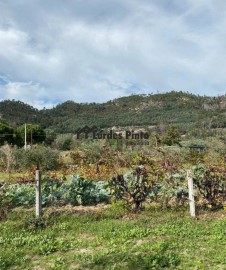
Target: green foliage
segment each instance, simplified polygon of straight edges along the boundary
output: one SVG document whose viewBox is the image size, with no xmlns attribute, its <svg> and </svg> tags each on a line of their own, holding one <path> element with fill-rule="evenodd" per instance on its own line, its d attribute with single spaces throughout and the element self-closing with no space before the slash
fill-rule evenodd
<svg viewBox="0 0 226 270">
<path fill-rule="evenodd" d="M 65 151 L 70 150 L 73 142 L 73 138 L 72 134 L 64 134 L 57 136 L 57 137 L 53 143 L 53 146 L 59 150 L 61 150 Z"/>
<path fill-rule="evenodd" d="M 29 206 L 33 205 L 35 201 L 35 188 L 33 184 L 12 184 L 10 185 L 5 185 L 3 188 L 4 195 L 3 199 L 3 203 L 6 203 L 12 206 L 21 206 L 19 205 Z"/>
<path fill-rule="evenodd" d="M 5 193 L 4 191 L 3 186 L 0 182 L 0 221 L 4 220 L 4 218 L 5 220 L 7 216 L 9 211 L 9 206 L 6 200 L 5 199 Z"/>
<path fill-rule="evenodd" d="M 162 182 L 157 183 L 157 184 L 154 189 L 150 195 L 150 197 L 153 197 L 157 199 L 160 203 L 163 209 L 168 207 L 169 205 L 169 201 L 173 199 L 175 200 L 176 205 L 183 204 L 188 201 L 188 190 L 187 183 L 185 180 L 185 172 L 180 172 L 176 173 L 166 173 Z"/>
<path fill-rule="evenodd" d="M 18 126 L 28 122 L 31 123 L 37 123 L 39 114 L 39 111 L 31 106 L 24 103 L 20 101 L 10 100 L 0 101 L 0 114 L 1 114 L 3 119 L 4 119 L 14 126 Z"/>
<path fill-rule="evenodd" d="M 194 170 L 194 183 L 195 185 L 198 189 L 200 194 L 205 201 L 205 205 L 210 205 L 211 207 L 222 206 L 223 202 L 226 198 L 226 172 L 225 168 L 215 166 L 211 166 L 199 165 L 193 168 Z"/>
<path fill-rule="evenodd" d="M 56 259 L 53 264 L 50 268 L 50 270 L 52 269 L 56 270 L 60 269 L 58 270 L 67 270 L 68 268 L 67 269 L 67 264 L 64 258 L 63 257 L 60 257 L 56 258 Z"/>
<path fill-rule="evenodd" d="M 56 204 L 65 205 L 63 204 L 82 205 L 94 205 L 100 203 L 105 203 L 109 202 L 109 194 L 107 190 L 107 186 L 105 182 L 101 181 L 98 182 L 88 181 L 77 176 L 75 174 L 72 178 L 71 183 L 63 183 L 58 180 L 49 178 L 44 178 L 42 181 L 42 205 L 44 206 Z M 23 205 L 24 206 L 29 206 L 34 205 L 35 201 L 35 184 L 12 184 L 4 186 L 0 191 L 3 193 L 3 203 L 7 203 L 14 207 Z"/>
<path fill-rule="evenodd" d="M 147 171 L 141 166 L 136 168 L 136 169 L 132 174 L 128 174 L 124 176 L 122 175 L 118 175 L 114 177 L 109 181 L 109 185 L 112 193 L 115 196 L 116 200 L 125 200 L 128 204 L 129 205 L 133 205 L 135 209 L 136 210 L 137 210 L 141 209 L 142 205 L 142 204 L 146 199 L 153 188 L 154 183 L 151 180 L 148 176 L 148 175 Z"/>
<path fill-rule="evenodd" d="M 225 236 L 226 224 L 223 211 L 215 212 L 209 212 L 207 218 L 206 213 L 202 211 L 200 219 L 191 219 L 188 214 L 177 210 L 173 211 L 165 211 L 150 208 L 143 212 L 116 217 L 108 215 L 111 210 L 98 208 L 96 212 L 85 209 L 80 212 L 79 208 L 59 208 L 53 207 L 50 216 L 49 209 L 44 209 L 44 217 L 42 221 L 45 226 L 40 226 L 34 218 L 34 209 L 28 209 L 18 208 L 13 210 L 5 221 L 0 222 L 0 269 L 34 269 L 38 268 L 47 269 L 72 269 L 73 265 L 77 269 L 104 269 L 108 270 L 117 269 L 129 270 L 146 269 L 197 269 L 225 269 Z M 27 220 L 28 226 L 24 226 Z"/>
<path fill-rule="evenodd" d="M 187 157 L 187 161 L 193 165 L 197 165 L 204 162 L 205 151 L 197 149 L 191 149 L 188 154 Z"/>
<path fill-rule="evenodd" d="M 59 163 L 58 161 L 59 157 L 59 153 L 55 150 L 53 150 L 50 148 L 39 145 L 34 147 L 29 148 L 26 150 L 22 148 L 15 148 L 14 150 L 14 154 L 16 159 L 16 163 L 18 168 L 29 169 L 33 168 L 35 166 L 40 165 L 42 170 L 55 170 L 59 167 Z"/>
<path fill-rule="evenodd" d="M 45 143 L 45 145 L 50 146 L 52 145 L 57 136 L 56 135 L 54 131 L 50 129 L 46 129 L 48 130 L 45 130 L 46 134 Z"/>
<path fill-rule="evenodd" d="M 155 269 L 174 268 L 179 265 L 180 261 L 179 256 L 172 251 L 170 251 L 170 245 L 167 243 L 162 243 L 164 244 L 160 244 L 152 254 L 144 254 L 146 255 L 139 254 L 136 256 L 131 257 L 128 263 L 128 268 L 133 269 L 138 269 L 142 270 Z"/>
<path fill-rule="evenodd" d="M 130 212 L 130 209 L 128 209 L 128 205 L 124 202 L 126 201 L 115 200 L 117 201 L 113 200 L 109 206 L 106 210 L 104 214 L 105 217 L 119 219 L 117 218 L 121 218 L 127 214 L 131 213 Z"/>
<path fill-rule="evenodd" d="M 99 140 L 93 141 L 87 141 L 87 139 L 84 143 L 83 141 L 81 145 L 80 144 L 80 149 L 83 150 L 84 154 L 86 158 L 86 163 L 96 163 L 97 161 L 98 160 L 102 158 L 106 158 L 106 156 L 107 154 L 110 159 L 111 157 L 112 156 L 108 153 L 106 153 L 106 150 L 108 149 L 104 149 L 103 144 L 104 146 L 104 142 Z"/>
<path fill-rule="evenodd" d="M 174 126 L 172 126 L 168 128 L 165 135 L 163 136 L 161 142 L 162 140 L 162 143 L 167 145 L 169 146 L 176 145 L 174 144 L 181 146 L 180 142 L 181 140 L 181 138 L 178 128 Z"/>
<path fill-rule="evenodd" d="M 65 203 L 69 203 L 73 205 L 88 205 L 97 204 L 103 202 L 108 202 L 109 200 L 109 196 L 106 183 L 103 181 L 93 182 L 95 181 L 89 181 L 79 177 L 76 175 L 72 175 L 72 179 L 70 184 L 63 184 L 59 190 L 58 191 L 61 195 L 59 199 L 60 200 L 61 200 Z"/>
<path fill-rule="evenodd" d="M 4 143 L 8 143 L 10 144 L 14 142 L 14 131 L 12 127 L 10 127 L 10 126 L 6 121 L 0 120 L 0 145 L 3 145 Z"/>
<path fill-rule="evenodd" d="M 10 268 L 15 265 L 19 265 L 24 262 L 24 258 L 25 257 L 21 256 L 20 252 L 14 253 L 16 252 L 1 252 L 0 257 L 0 269 L 2 270 L 6 270 Z"/>
<path fill-rule="evenodd" d="M 43 142 L 44 140 L 45 142 L 46 135 L 45 131 L 38 125 L 31 124 L 27 124 L 26 126 L 27 138 L 27 144 L 31 144 L 30 145 Z M 25 124 L 23 125 L 18 127 L 16 131 L 16 132 L 21 139 L 22 145 L 24 145 L 25 141 Z"/>
<path fill-rule="evenodd" d="M 28 216 L 25 220 L 24 224 L 24 228 L 28 230 L 41 229 L 46 228 L 49 224 L 48 220 L 43 218 L 32 217 Z"/>
<path fill-rule="evenodd" d="M 68 101 L 58 105 L 51 109 L 38 110 L 30 106 L 19 101 L 10 101 L 8 100 L 0 102 L 0 113 L 4 119 L 14 126 L 21 125 L 25 123 L 38 124 L 43 128 L 47 128 L 53 130 L 58 133 L 72 133 L 77 129 L 86 125 L 91 126 L 95 125 L 102 128 L 117 126 L 163 125 L 167 126 L 172 125 L 176 126 L 185 131 L 196 129 L 194 134 L 201 136 L 210 132 L 215 133 L 213 129 L 225 127 L 226 96 L 213 97 L 199 96 L 187 93 L 171 91 L 171 92 L 161 94 L 139 95 L 133 95 L 112 100 L 102 104 L 90 103 L 76 103 L 72 101 Z"/>
</svg>

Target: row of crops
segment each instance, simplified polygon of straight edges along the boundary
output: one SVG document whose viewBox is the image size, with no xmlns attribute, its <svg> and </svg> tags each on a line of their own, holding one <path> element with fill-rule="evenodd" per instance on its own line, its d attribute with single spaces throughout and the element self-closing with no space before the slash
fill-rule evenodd
<svg viewBox="0 0 226 270">
<path fill-rule="evenodd" d="M 182 171 L 177 173 L 169 174 L 164 174 L 164 178 L 152 171 L 151 172 L 142 167 L 137 167 L 134 171 L 123 175 L 117 175 L 109 181 L 93 181 L 87 180 L 76 175 L 72 175 L 71 180 L 67 182 L 55 179 L 47 178 L 42 179 L 42 206 L 57 205 L 64 205 L 68 204 L 75 205 L 95 205 L 101 203 L 108 203 L 114 200 L 124 200 L 128 205 L 134 209 L 140 209 L 145 201 L 159 202 L 164 208 L 171 204 L 177 205 L 187 203 L 188 201 L 188 194 L 186 176 L 186 172 Z M 195 187 L 195 192 L 196 202 L 201 204 L 210 208 L 215 207 L 223 207 L 226 199 L 226 183 L 225 172 L 217 170 L 214 168 L 208 169 L 203 166 L 197 166 L 193 168 L 193 175 Z M 18 184 L 4 184 L 0 189 L 0 203 L 2 206 L 7 205 L 12 207 L 21 206 L 32 206 L 35 202 L 35 183 Z"/>
<path fill-rule="evenodd" d="M 107 189 L 107 183 L 103 181 L 95 182 L 86 180 L 77 176 L 78 175 L 72 175 L 70 183 L 64 183 L 60 180 L 48 178 L 44 178 L 42 181 L 42 205 L 45 206 L 56 204 L 63 205 L 67 204 L 78 205 L 90 205 L 107 202 L 109 201 L 109 193 Z M 35 201 L 35 184 L 20 184 L 16 184 L 4 185 L 1 189 L 2 196 L 4 204 L 8 204 L 14 206 L 30 206 L 34 205 Z"/>
</svg>

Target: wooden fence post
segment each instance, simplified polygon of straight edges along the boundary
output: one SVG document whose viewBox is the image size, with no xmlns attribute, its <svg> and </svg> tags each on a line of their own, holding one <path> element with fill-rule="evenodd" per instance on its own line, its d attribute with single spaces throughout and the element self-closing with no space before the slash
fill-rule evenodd
<svg viewBox="0 0 226 270">
<path fill-rule="evenodd" d="M 39 169 L 39 167 L 37 164 L 36 174 L 36 178 L 35 176 L 36 182 L 36 216 L 37 218 L 41 218 L 42 210 L 41 193 L 41 173 Z"/>
<path fill-rule="evenodd" d="M 187 177 L 188 183 L 189 195 L 189 199 L 190 213 L 192 217 L 195 217 L 195 205 L 194 192 L 193 183 L 192 172 L 191 170 L 187 170 Z"/>
</svg>

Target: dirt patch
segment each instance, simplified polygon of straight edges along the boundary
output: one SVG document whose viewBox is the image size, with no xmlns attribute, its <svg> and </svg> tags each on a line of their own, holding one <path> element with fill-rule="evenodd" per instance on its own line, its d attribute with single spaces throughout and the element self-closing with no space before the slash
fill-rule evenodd
<svg viewBox="0 0 226 270">
<path fill-rule="evenodd" d="M 88 253 L 92 254 L 93 253 L 93 249 L 86 248 L 82 248 L 75 251 L 78 253 L 82 253 L 87 254 Z"/>
<path fill-rule="evenodd" d="M 58 216 L 62 214 L 75 214 L 80 215 L 90 213 L 98 213 L 109 207 L 109 205 L 103 204 L 97 204 L 99 205 L 91 206 L 75 206 L 69 205 L 58 207 L 52 208 L 54 207 L 44 209 L 44 215 L 51 216 Z"/>
<path fill-rule="evenodd" d="M 136 241 L 135 244 L 137 246 L 138 246 L 142 245 L 145 241 L 141 239 L 140 239 Z"/>
<path fill-rule="evenodd" d="M 137 215 L 135 214 L 129 214 L 125 215 L 121 218 L 124 220 L 136 220 L 137 219 Z"/>
</svg>

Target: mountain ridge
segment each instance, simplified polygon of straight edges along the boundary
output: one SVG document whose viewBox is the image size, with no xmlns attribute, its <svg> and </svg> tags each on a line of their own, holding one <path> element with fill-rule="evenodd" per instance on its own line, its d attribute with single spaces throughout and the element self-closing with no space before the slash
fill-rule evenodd
<svg viewBox="0 0 226 270">
<path fill-rule="evenodd" d="M 13 126 L 17 126 L 25 123 L 40 124 L 44 129 L 48 128 L 60 133 L 74 132 L 77 129 L 85 125 L 95 125 L 101 127 L 123 126 L 168 125 L 175 125 L 185 130 L 196 127 L 226 128 L 226 95 L 214 97 L 197 95 L 186 92 L 182 92 L 170 91 L 172 92 L 153 94 L 141 94 L 122 97 L 102 103 L 79 103 L 69 100 L 59 104 L 49 110 L 44 108 L 40 110 L 20 101 L 10 100 L 5 100 L 0 102 L 0 118 L 8 122 Z"/>
</svg>

